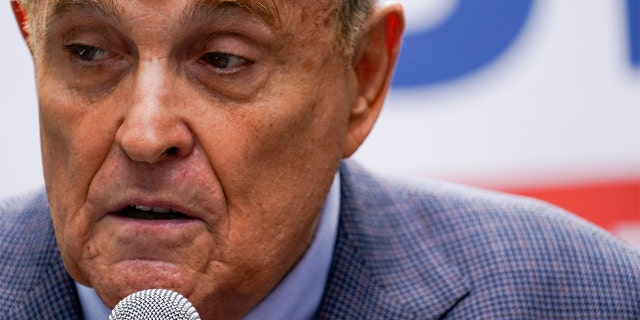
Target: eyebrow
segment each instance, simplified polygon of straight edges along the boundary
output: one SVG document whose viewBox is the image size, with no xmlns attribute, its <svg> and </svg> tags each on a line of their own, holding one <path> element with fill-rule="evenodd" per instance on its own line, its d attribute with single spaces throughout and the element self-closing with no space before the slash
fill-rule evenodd
<svg viewBox="0 0 640 320">
<path fill-rule="evenodd" d="M 265 22 L 268 26 L 277 28 L 281 27 L 281 22 L 277 8 L 271 0 L 188 0 L 184 10 L 180 19 L 180 24 L 184 25 L 198 21 L 204 21 L 213 13 L 211 11 L 229 8 L 239 8 L 256 16 Z M 65 12 L 73 7 L 78 7 L 91 10 L 102 17 L 111 19 L 121 22 L 122 13 L 119 6 L 115 0 L 55 0 L 52 8 L 47 15 L 47 24 L 53 22 Z"/>
<path fill-rule="evenodd" d="M 51 10 L 48 11 L 47 16 L 47 22 L 53 22 L 65 12 L 73 7 L 79 7 L 89 9 L 91 9 L 96 12 L 101 16 L 114 18 L 119 21 L 120 11 L 114 0 L 55 0 Z"/>
<path fill-rule="evenodd" d="M 191 0 L 186 7 L 191 9 L 185 10 L 182 19 L 183 24 L 194 20 L 206 20 L 212 9 L 239 8 L 261 18 L 264 21 L 271 27 L 280 27 L 281 23 L 276 4 L 275 6 L 271 0 Z M 267 4 L 264 2 L 270 2 Z"/>
</svg>

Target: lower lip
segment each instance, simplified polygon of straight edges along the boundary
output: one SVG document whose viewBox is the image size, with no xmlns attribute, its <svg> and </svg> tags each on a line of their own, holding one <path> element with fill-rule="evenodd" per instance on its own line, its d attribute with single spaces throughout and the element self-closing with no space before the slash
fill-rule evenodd
<svg viewBox="0 0 640 320">
<path fill-rule="evenodd" d="M 140 219 L 128 217 L 125 217 L 115 213 L 109 214 L 104 217 L 109 220 L 113 219 L 117 223 L 123 226 L 127 225 L 132 226 L 138 228 L 148 228 L 169 229 L 184 228 L 193 225 L 202 223 L 202 221 L 198 219 L 193 218 L 175 219 L 157 220 L 147 219 Z"/>
<path fill-rule="evenodd" d="M 117 255 L 125 260 L 156 261 L 176 261 L 181 254 L 192 249 L 202 236 L 208 234 L 208 229 L 200 219 L 150 220 L 123 217 L 116 214 L 107 214 L 99 224 L 99 231 L 102 235 L 107 237 L 111 248 L 117 248 Z"/>
</svg>

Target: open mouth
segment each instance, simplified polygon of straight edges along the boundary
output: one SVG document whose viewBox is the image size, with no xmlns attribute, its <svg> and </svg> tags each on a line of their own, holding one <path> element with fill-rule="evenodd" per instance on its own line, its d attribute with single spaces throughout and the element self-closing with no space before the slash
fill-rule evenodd
<svg viewBox="0 0 640 320">
<path fill-rule="evenodd" d="M 135 219 L 150 220 L 170 220 L 189 219 L 188 215 L 165 208 L 156 207 L 140 206 L 128 206 L 118 212 L 118 216 Z"/>
</svg>

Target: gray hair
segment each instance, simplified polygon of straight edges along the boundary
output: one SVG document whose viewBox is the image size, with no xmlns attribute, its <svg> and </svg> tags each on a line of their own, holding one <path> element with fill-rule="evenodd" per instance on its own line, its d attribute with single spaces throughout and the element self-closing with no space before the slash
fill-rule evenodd
<svg viewBox="0 0 640 320">
<path fill-rule="evenodd" d="M 342 0 L 342 3 L 337 10 L 336 15 L 339 22 L 341 39 L 342 43 L 341 46 L 347 55 L 351 55 L 361 28 L 369 17 L 375 5 L 378 0 Z"/>
</svg>

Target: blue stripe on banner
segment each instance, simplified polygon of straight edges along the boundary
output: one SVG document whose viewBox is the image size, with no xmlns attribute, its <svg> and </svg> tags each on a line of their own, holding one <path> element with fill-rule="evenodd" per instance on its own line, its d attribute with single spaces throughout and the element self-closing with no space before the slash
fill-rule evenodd
<svg viewBox="0 0 640 320">
<path fill-rule="evenodd" d="M 628 22 L 629 45 L 631 64 L 636 68 L 640 68 L 640 0 L 627 0 Z"/>
</svg>

